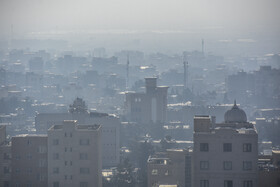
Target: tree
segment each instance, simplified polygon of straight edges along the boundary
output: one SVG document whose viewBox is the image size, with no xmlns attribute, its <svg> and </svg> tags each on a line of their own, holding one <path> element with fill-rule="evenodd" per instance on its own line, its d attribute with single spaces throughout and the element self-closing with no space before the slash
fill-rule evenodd
<svg viewBox="0 0 280 187">
<path fill-rule="evenodd" d="M 85 101 L 83 101 L 83 99 L 77 97 L 74 101 L 72 105 L 69 106 L 69 112 L 72 113 L 86 113 L 87 111 L 87 107 L 85 103 Z"/>
</svg>

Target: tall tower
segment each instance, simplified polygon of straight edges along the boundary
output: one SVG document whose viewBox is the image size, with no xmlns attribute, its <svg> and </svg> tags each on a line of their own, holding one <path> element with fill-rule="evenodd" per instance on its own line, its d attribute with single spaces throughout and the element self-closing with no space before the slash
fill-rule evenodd
<svg viewBox="0 0 280 187">
<path fill-rule="evenodd" d="M 186 56 L 184 52 L 183 54 L 183 58 L 184 72 L 184 89 L 186 89 L 188 85 L 188 61 L 186 60 Z"/>
<path fill-rule="evenodd" d="M 129 85 L 129 54 L 127 54 L 127 64 L 126 68 L 127 72 L 125 73 L 127 73 L 126 78 L 126 88 L 128 91 Z"/>
</svg>

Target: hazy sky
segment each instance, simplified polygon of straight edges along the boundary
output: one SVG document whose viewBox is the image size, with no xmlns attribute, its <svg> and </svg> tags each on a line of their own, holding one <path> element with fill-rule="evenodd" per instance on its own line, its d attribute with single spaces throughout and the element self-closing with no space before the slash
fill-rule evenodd
<svg viewBox="0 0 280 187">
<path fill-rule="evenodd" d="M 102 30 L 106 29 L 143 30 L 182 30 L 194 28 L 202 28 L 219 27 L 230 30 L 234 29 L 243 30 L 255 30 L 260 33 L 262 30 L 279 31 L 280 5 L 280 0 L 0 0 L 0 34 L 9 34 L 12 26 L 15 33 L 23 33 L 56 30 Z"/>
</svg>

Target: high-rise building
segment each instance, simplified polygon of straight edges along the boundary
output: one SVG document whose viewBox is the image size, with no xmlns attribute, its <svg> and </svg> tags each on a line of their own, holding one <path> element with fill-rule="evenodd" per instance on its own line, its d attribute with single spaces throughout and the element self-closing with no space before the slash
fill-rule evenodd
<svg viewBox="0 0 280 187">
<path fill-rule="evenodd" d="M 47 187 L 47 146 L 47 135 L 19 135 L 12 138 L 12 144 L 11 148 L 12 158 L 12 171 L 11 176 L 12 186 L 34 186 Z"/>
<path fill-rule="evenodd" d="M 194 142 L 193 159 L 193 181 L 194 187 L 215 187 L 219 186 L 230 187 L 236 186 L 241 187 L 256 187 L 258 184 L 258 170 L 257 166 L 258 158 L 258 137 L 257 132 L 253 124 L 247 122 L 247 118 L 245 112 L 241 109 L 235 103 L 233 107 L 225 113 L 225 119 L 224 123 L 216 124 L 213 119 L 212 121 L 210 116 L 194 116 L 194 134 L 193 138 Z"/>
<path fill-rule="evenodd" d="M 166 86 L 157 86 L 157 78 L 145 78 L 146 93 L 141 93 L 127 92 L 126 95 L 125 107 L 126 113 L 127 118 L 131 121 L 133 121 L 145 124 L 154 123 L 164 123 L 166 120 L 167 98 L 167 93 L 168 87 Z"/>
<path fill-rule="evenodd" d="M 92 187 L 90 186 L 98 187 L 102 187 L 102 170 L 101 147 L 101 125 L 77 125 L 77 121 L 71 120 L 67 120 L 69 121 L 64 121 L 62 125 L 55 125 L 51 127 L 48 131 L 48 187 L 61 187 L 65 186 L 72 187 Z"/>
</svg>

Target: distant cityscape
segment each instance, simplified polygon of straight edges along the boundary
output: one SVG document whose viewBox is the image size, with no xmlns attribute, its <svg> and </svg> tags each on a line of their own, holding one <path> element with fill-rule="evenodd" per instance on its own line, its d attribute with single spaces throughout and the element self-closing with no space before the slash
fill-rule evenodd
<svg viewBox="0 0 280 187">
<path fill-rule="evenodd" d="M 234 57 L 216 55 L 205 50 L 206 40 L 201 39 L 201 50 L 187 51 L 172 54 L 163 52 L 149 53 L 137 50 L 119 50 L 109 55 L 104 47 L 78 51 L 72 50 L 68 51 L 48 48 L 35 50 L 27 48 L 16 48 L 16 40 L 12 47 L 0 48 L 0 187 L 138 187 L 280 187 L 280 54 L 263 54 L 262 56 Z M 65 45 L 62 41 L 57 41 L 56 46 Z"/>
</svg>

